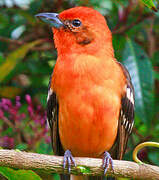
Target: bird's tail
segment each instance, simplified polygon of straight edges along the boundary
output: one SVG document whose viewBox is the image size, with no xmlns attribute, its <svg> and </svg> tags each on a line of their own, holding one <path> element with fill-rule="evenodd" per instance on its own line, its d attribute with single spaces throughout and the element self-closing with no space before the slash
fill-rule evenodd
<svg viewBox="0 0 159 180">
<path fill-rule="evenodd" d="M 71 175 L 70 180 L 117 180 L 113 177 L 109 177 L 99 176 L 79 176 Z"/>
<path fill-rule="evenodd" d="M 61 178 L 59 179 L 64 180 L 116 180 L 116 178 L 112 177 L 97 176 L 80 176 L 70 175 L 72 176 L 66 175 L 60 175 Z"/>
<path fill-rule="evenodd" d="M 65 175 L 61 174 L 60 176 L 60 180 L 70 180 L 70 175 Z"/>
<path fill-rule="evenodd" d="M 117 180 L 113 177 L 110 177 L 100 176 L 91 176 L 87 179 L 90 180 Z"/>
</svg>

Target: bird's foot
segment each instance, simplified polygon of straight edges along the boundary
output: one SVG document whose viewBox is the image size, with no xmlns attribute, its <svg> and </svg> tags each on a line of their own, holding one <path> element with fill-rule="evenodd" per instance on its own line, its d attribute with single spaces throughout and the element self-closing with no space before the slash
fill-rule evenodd
<svg viewBox="0 0 159 180">
<path fill-rule="evenodd" d="M 75 167 L 76 165 L 75 161 L 72 155 L 70 150 L 66 150 L 64 154 L 63 168 L 65 168 L 67 164 L 68 168 L 68 169 L 69 174 L 71 169 L 71 165 L 72 163 Z"/>
<path fill-rule="evenodd" d="M 114 168 L 113 159 L 112 159 L 110 154 L 106 151 L 104 153 L 103 161 L 103 165 L 102 166 L 104 170 L 104 175 L 105 175 L 109 166 L 110 163 L 112 170 L 114 170 Z"/>
</svg>

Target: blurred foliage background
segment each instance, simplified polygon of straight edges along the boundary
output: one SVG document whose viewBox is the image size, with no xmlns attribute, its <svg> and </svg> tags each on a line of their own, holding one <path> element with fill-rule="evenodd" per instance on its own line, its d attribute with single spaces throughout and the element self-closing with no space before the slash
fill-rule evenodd
<svg viewBox="0 0 159 180">
<path fill-rule="evenodd" d="M 136 106 L 135 107 L 135 126 L 129 142 L 125 159 L 132 160 L 132 152 L 135 146 L 140 143 L 146 141 L 159 141 L 159 12 L 154 12 L 159 4 L 155 1 L 121 0 L 66 0 L 9 0 L 0 0 L 0 147 L 5 148 L 16 149 L 41 153 L 52 154 L 52 152 L 46 119 L 46 114 L 45 110 L 48 84 L 50 75 L 55 64 L 57 55 L 53 42 L 51 28 L 45 24 L 36 19 L 34 15 L 40 12 L 60 12 L 66 9 L 79 5 L 93 7 L 104 15 L 113 34 L 113 43 L 116 58 L 124 64 L 128 69 L 131 75 L 135 91 Z M 157 149 L 148 148 L 143 150 L 139 153 L 139 157 L 143 162 L 159 165 L 159 154 Z M 7 178 L 8 178 L 4 171 L 9 171 L 11 175 L 11 169 L 5 170 L 1 167 L 0 173 Z M 35 175 L 35 179 L 40 179 L 39 175 Z M 53 175 L 54 179 L 58 179 L 58 175 Z M 30 171 L 28 177 L 33 175 Z"/>
</svg>

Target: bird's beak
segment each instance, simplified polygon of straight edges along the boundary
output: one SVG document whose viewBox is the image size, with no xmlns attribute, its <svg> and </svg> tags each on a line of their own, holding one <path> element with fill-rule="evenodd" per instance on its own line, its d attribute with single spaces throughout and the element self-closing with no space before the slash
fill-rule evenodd
<svg viewBox="0 0 159 180">
<path fill-rule="evenodd" d="M 64 26 L 63 22 L 60 20 L 57 13 L 40 13 L 36 15 L 35 16 L 39 18 L 46 23 L 53 27 L 58 29 L 63 26 Z"/>
</svg>

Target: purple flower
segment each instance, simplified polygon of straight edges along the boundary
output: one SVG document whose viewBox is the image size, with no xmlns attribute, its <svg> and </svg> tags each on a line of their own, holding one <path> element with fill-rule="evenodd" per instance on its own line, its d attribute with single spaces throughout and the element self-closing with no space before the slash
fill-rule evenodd
<svg viewBox="0 0 159 180">
<path fill-rule="evenodd" d="M 118 15 L 119 21 L 123 21 L 124 19 L 124 14 L 125 16 L 123 7 L 120 7 L 118 10 Z"/>
<path fill-rule="evenodd" d="M 20 96 L 16 96 L 16 101 L 15 99 L 16 104 L 16 108 L 19 109 L 21 106 L 20 100 Z"/>
<path fill-rule="evenodd" d="M 12 149 L 14 146 L 14 139 L 10 137 L 6 136 L 5 136 L 1 138 L 0 139 L 0 145 L 1 147 L 5 147 L 6 149 L 6 147 Z"/>
<path fill-rule="evenodd" d="M 0 118 L 1 120 L 4 116 L 4 114 L 2 110 L 0 108 Z"/>
<path fill-rule="evenodd" d="M 29 105 L 33 105 L 32 104 L 31 96 L 27 94 L 25 97 L 26 100 Z"/>
<path fill-rule="evenodd" d="M 27 105 L 27 110 L 29 111 L 21 113 L 21 107 L 22 105 L 20 101 L 20 97 L 18 95 L 15 99 L 15 103 L 12 103 L 12 101 L 3 97 L 0 101 L 0 119 L 2 119 L 3 120 L 1 129 L 0 130 L 0 134 L 2 130 L 6 130 L 11 127 L 12 131 L 10 132 L 9 136 L 5 136 L 1 138 L 0 139 L 0 146 L 7 148 L 13 148 L 15 143 L 16 144 L 22 143 L 26 143 L 28 144 L 28 148 L 33 148 L 35 143 L 38 143 L 42 138 L 48 142 L 50 142 L 48 135 L 48 128 L 46 125 L 46 112 L 43 107 L 39 104 L 40 105 L 35 104 L 30 95 L 27 94 L 25 97 Z"/>
<path fill-rule="evenodd" d="M 0 104 L 0 108 L 5 111 L 9 111 L 10 107 L 12 107 L 12 103 L 9 99 L 3 98 L 2 97 Z"/>
<path fill-rule="evenodd" d="M 27 110 L 28 108 L 28 112 L 31 118 L 32 117 L 34 116 L 34 110 L 32 106 L 28 106 Z"/>
</svg>

